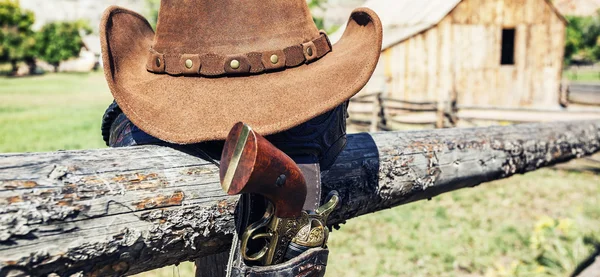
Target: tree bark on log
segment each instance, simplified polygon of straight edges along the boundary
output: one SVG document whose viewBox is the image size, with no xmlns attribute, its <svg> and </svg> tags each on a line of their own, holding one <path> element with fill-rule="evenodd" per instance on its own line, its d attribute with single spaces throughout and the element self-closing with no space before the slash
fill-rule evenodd
<svg viewBox="0 0 600 277">
<path fill-rule="evenodd" d="M 127 148 L 0 155 L 0 276 L 21 272 L 34 276 L 55 273 L 62 276 L 80 273 L 95 275 L 130 275 L 228 250 L 234 230 L 234 213 L 237 197 L 227 196 L 220 189 L 217 166 L 187 153 L 159 145 Z M 347 147 L 330 170 L 323 174 L 324 197 L 331 190 L 338 190 L 343 204 L 331 216 L 331 224 L 342 223 L 348 219 L 418 200 L 431 198 L 442 193 L 499 179 L 595 153 L 600 150 L 600 121 L 580 121 L 466 129 L 451 129 L 350 135 Z"/>
</svg>

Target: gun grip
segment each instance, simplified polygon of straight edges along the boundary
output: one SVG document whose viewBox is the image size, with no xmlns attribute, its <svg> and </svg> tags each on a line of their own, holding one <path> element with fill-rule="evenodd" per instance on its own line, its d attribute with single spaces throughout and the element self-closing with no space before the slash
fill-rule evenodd
<svg viewBox="0 0 600 277">
<path fill-rule="evenodd" d="M 275 207 L 275 216 L 282 218 L 300 217 L 307 193 L 306 182 L 301 171 L 292 159 L 274 146 L 267 140 L 258 134 L 247 125 L 241 122 L 234 125 L 227 138 L 222 153 L 220 167 L 220 179 L 223 190 L 230 195 L 245 193 L 253 193 L 262 195 L 271 201 Z"/>
</svg>

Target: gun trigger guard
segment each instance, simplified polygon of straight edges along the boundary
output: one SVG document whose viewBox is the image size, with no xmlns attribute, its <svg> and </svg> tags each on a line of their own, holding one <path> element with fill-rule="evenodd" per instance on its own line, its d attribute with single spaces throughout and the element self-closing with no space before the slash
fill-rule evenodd
<svg viewBox="0 0 600 277">
<path fill-rule="evenodd" d="M 262 218 L 258 221 L 249 225 L 244 233 L 243 233 L 241 241 L 241 249 L 242 256 L 245 260 L 252 261 L 257 261 L 262 259 L 266 254 L 269 250 L 270 243 L 268 243 L 258 252 L 254 254 L 250 255 L 247 252 L 248 241 L 251 239 L 267 237 L 272 237 L 272 234 L 268 233 L 259 234 L 255 235 L 253 234 L 259 229 L 265 227 L 270 223 L 274 215 L 274 209 L 273 205 L 269 203 L 266 211 Z"/>
<path fill-rule="evenodd" d="M 242 251 L 243 257 L 245 260 L 250 261 L 258 261 L 262 259 L 266 254 L 269 250 L 269 249 L 268 245 L 266 245 L 258 252 L 254 254 L 250 255 L 249 256 L 246 252 L 246 250 Z"/>
<path fill-rule="evenodd" d="M 262 238 L 270 239 L 271 238 L 274 236 L 272 233 L 263 233 L 255 235 L 252 238 L 252 240 L 256 240 Z"/>
</svg>

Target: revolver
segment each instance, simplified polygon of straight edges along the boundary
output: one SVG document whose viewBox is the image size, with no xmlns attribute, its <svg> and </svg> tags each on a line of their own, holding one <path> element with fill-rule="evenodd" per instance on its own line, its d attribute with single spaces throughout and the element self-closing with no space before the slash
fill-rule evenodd
<svg viewBox="0 0 600 277">
<path fill-rule="evenodd" d="M 329 231 L 326 225 L 327 218 L 337 205 L 339 201 L 337 194 L 331 194 L 326 204 L 313 211 L 304 211 L 303 207 L 307 192 L 307 184 L 298 165 L 288 156 L 274 146 L 266 139 L 258 134 L 249 126 L 240 122 L 233 127 L 226 139 L 221 158 L 220 169 L 220 179 L 223 190 L 230 195 L 250 193 L 264 196 L 269 202 L 266 212 L 260 220 L 249 225 L 241 236 L 241 254 L 245 261 L 256 262 L 264 266 L 281 263 L 292 258 L 313 247 L 325 246 L 328 237 Z M 264 240 L 264 247 L 255 253 L 248 253 L 248 245 L 251 240 Z"/>
</svg>

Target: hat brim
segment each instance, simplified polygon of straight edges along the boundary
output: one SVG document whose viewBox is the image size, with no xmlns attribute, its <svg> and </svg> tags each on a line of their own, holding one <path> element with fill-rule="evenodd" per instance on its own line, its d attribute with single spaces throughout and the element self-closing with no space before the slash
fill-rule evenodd
<svg viewBox="0 0 600 277">
<path fill-rule="evenodd" d="M 334 108 L 351 97 L 364 87 L 376 67 L 380 54 L 382 39 L 382 28 L 378 17 L 372 10 L 365 8 L 354 9 L 342 38 L 332 47 L 332 51 L 315 62 L 277 72 L 255 75 L 217 78 L 173 76 L 148 72 L 146 66 L 149 50 L 153 42 L 154 32 L 147 20 L 137 13 L 118 7 L 110 7 L 104 14 L 100 28 L 104 72 L 113 96 L 123 111 L 134 124 L 149 134 L 162 140 L 182 144 L 225 139 L 231 127 L 237 122 L 245 122 L 263 136 L 287 130 Z"/>
</svg>

